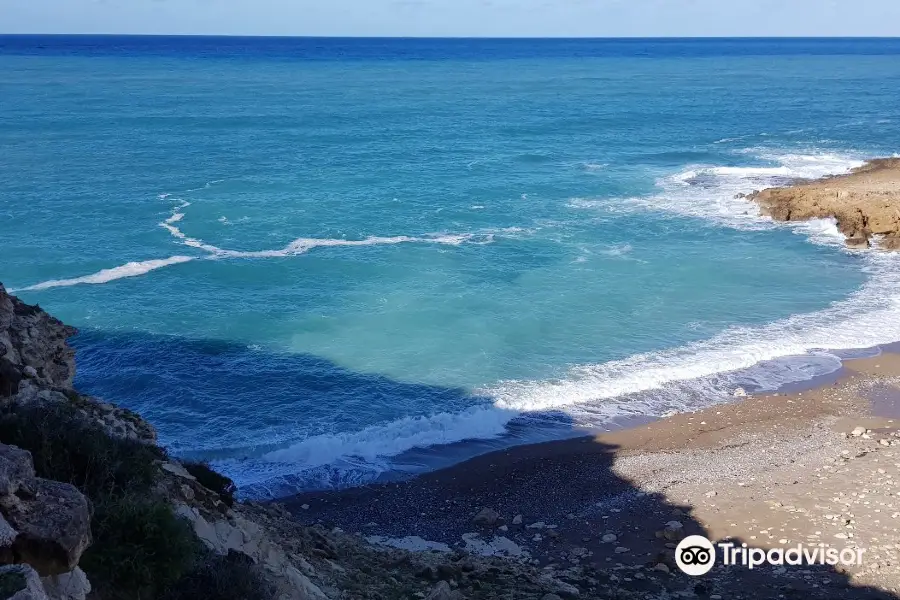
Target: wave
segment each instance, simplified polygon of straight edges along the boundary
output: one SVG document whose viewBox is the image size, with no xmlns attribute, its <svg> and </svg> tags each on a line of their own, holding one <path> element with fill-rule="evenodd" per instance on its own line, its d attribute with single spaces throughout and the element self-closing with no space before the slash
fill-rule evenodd
<svg viewBox="0 0 900 600">
<path fill-rule="evenodd" d="M 755 159 L 773 162 L 774 166 L 749 166 L 743 167 L 696 165 L 657 181 L 660 193 L 647 196 L 622 199 L 624 205 L 640 210 L 653 210 L 706 220 L 721 226 L 749 230 L 789 227 L 808 236 L 814 243 L 837 244 L 845 239 L 825 219 L 799 223 L 776 223 L 771 218 L 761 216 L 756 205 L 746 200 L 744 195 L 757 190 L 789 184 L 798 179 L 814 179 L 846 173 L 864 164 L 865 160 L 858 155 L 826 153 L 810 154 L 778 153 L 763 149 L 754 148 L 740 151 L 741 154 L 751 154 Z M 597 208 L 610 202 L 575 199 L 568 204 L 574 208 Z"/>
<path fill-rule="evenodd" d="M 430 416 L 405 417 L 392 422 L 368 427 L 360 431 L 312 436 L 290 447 L 265 454 L 264 459 L 270 462 L 284 462 L 295 466 L 298 462 L 307 467 L 314 467 L 330 464 L 341 458 L 352 456 L 376 463 L 382 457 L 395 456 L 412 448 L 449 444 L 469 439 L 488 439 L 504 434 L 508 423 L 519 414 L 515 411 L 507 410 L 488 405 L 473 407 L 459 413 L 441 413 Z"/>
<path fill-rule="evenodd" d="M 874 275 L 867 284 L 847 299 L 821 311 L 798 315 L 763 326 L 732 328 L 708 340 L 654 353 L 635 355 L 623 360 L 575 367 L 561 381 L 508 381 L 481 392 L 494 398 L 497 408 L 527 412 L 563 409 L 651 390 L 663 389 L 674 383 L 694 381 L 696 391 L 725 395 L 738 379 L 765 389 L 774 389 L 787 382 L 777 365 L 757 365 L 783 357 L 813 355 L 819 362 L 839 366 L 841 360 L 829 351 L 845 349 L 868 348 L 900 339 L 900 258 L 892 255 L 873 255 L 866 268 Z M 734 374 L 713 382 L 702 379 L 728 373 Z"/>
<path fill-rule="evenodd" d="M 366 481 L 359 471 L 370 468 L 372 474 L 392 468 L 391 459 L 413 449 L 469 440 L 501 437 L 513 423 L 559 422 L 560 414 L 571 427 L 607 427 L 618 420 L 632 416 L 652 417 L 693 410 L 728 400 L 737 386 L 761 392 L 837 370 L 841 366 L 840 350 L 869 348 L 900 339 L 900 256 L 870 252 L 859 254 L 870 279 L 859 291 L 823 310 L 797 315 L 762 326 L 734 327 L 704 341 L 609 362 L 575 366 L 558 380 L 530 381 L 506 381 L 475 391 L 480 398 L 490 398 L 490 403 L 460 413 L 406 418 L 353 432 L 314 436 L 264 457 L 270 469 L 286 474 L 330 465 L 353 464 L 353 482 Z M 627 200 L 636 207 L 693 216 L 742 230 L 783 226 L 759 216 L 747 201 L 733 196 L 760 186 L 777 184 L 782 178 L 817 177 L 845 172 L 863 163 L 857 156 L 784 154 L 769 157 L 776 165 L 739 167 L 695 166 L 659 181 L 662 192 L 651 197 Z M 823 219 L 793 226 L 817 243 L 837 243 L 843 239 L 832 220 Z M 609 202 L 575 198 L 568 203 L 573 208 L 607 207 Z M 628 244 L 608 248 L 606 253 L 620 257 L 632 250 Z"/>
<path fill-rule="evenodd" d="M 228 467 L 243 488 L 260 490 L 282 477 L 294 477 L 294 483 L 273 487 L 284 491 L 316 481 L 315 485 L 360 485 L 397 466 L 391 460 L 411 450 L 472 440 L 497 439 L 509 433 L 511 424 L 552 425 L 571 431 L 580 428 L 604 428 L 629 417 L 658 417 L 695 410 L 729 400 L 737 387 L 764 392 L 835 371 L 842 365 L 839 350 L 870 348 L 900 339 L 900 256 L 872 253 L 865 267 L 873 276 L 860 291 L 822 311 L 798 315 L 760 327 L 734 327 L 710 339 L 680 347 L 633 356 L 620 360 L 574 367 L 559 380 L 529 381 L 506 381 L 476 391 L 474 398 L 487 398 L 491 401 L 460 412 L 403 418 L 356 431 L 315 435 L 283 449 L 266 453 L 261 460 Z M 329 477 L 319 476 L 328 466 Z"/>
<path fill-rule="evenodd" d="M 178 255 L 163 259 L 158 259 L 127 263 L 116 267 L 102 270 L 90 275 L 68 279 L 50 280 L 26 287 L 13 290 L 11 292 L 44 290 L 59 287 L 65 287 L 83 284 L 102 284 L 120 279 L 139 276 L 160 268 L 192 261 L 195 257 Z"/>
<path fill-rule="evenodd" d="M 128 277 L 138 276 L 163 267 L 197 259 L 260 258 L 281 258 L 302 255 L 316 248 L 331 247 L 351 247 L 413 243 L 435 244 L 457 246 L 467 242 L 478 245 L 493 243 L 496 235 L 523 231 L 518 228 L 495 229 L 479 233 L 450 234 L 446 233 L 432 233 L 419 236 L 370 236 L 359 240 L 335 239 L 297 238 L 283 248 L 253 251 L 241 251 L 221 248 L 185 234 L 177 225 L 186 217 L 183 209 L 192 204 L 186 201 L 180 201 L 168 218 L 157 224 L 167 231 L 182 244 L 205 252 L 206 256 L 174 256 L 170 258 L 131 262 L 121 266 L 102 270 L 94 274 L 70 279 L 52 280 L 11 291 L 35 291 L 80 284 L 100 284 Z M 218 222 L 232 224 L 223 217 Z"/>
</svg>

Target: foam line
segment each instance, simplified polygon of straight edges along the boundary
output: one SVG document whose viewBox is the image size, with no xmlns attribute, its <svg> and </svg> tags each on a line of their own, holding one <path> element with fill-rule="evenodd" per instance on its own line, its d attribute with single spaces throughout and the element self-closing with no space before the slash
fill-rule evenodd
<svg viewBox="0 0 900 600">
<path fill-rule="evenodd" d="M 120 266 L 102 270 L 90 275 L 70 279 L 50 280 L 30 286 L 10 291 L 33 291 L 44 290 L 59 287 L 65 287 L 83 284 L 101 284 L 125 278 L 140 276 L 157 269 L 194 260 L 194 257 L 184 256 L 173 256 L 165 259 L 159 259 L 136 262 L 130 262 Z"/>
</svg>

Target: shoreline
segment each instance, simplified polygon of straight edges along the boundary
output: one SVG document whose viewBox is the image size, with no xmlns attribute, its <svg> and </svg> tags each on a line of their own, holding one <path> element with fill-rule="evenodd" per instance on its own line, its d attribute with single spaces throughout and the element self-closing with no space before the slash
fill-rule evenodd
<svg viewBox="0 0 900 600">
<path fill-rule="evenodd" d="M 866 547 L 870 561 L 844 574 L 850 584 L 900 590 L 900 491 L 900 354 L 893 349 L 874 357 L 847 360 L 840 374 L 810 389 L 750 396 L 739 401 L 663 418 L 638 427 L 579 438 L 516 447 L 473 458 L 457 465 L 407 480 L 336 491 L 306 493 L 276 502 L 303 524 L 320 524 L 363 536 L 373 542 L 413 549 L 465 549 L 478 553 L 496 553 L 551 569 L 590 565 L 635 574 L 647 569 L 675 571 L 665 527 L 677 520 L 686 534 L 704 534 L 715 540 L 733 538 L 770 548 L 790 543 Z M 799 572 L 768 574 L 780 587 L 787 583 L 805 591 L 818 590 Z M 726 570 L 706 581 L 719 582 L 727 592 L 737 573 Z M 479 525 L 475 516 L 485 509 L 497 517 L 489 526 Z M 858 437 L 849 434 L 859 426 L 874 433 Z M 834 514 L 852 515 L 846 527 Z"/>
</svg>

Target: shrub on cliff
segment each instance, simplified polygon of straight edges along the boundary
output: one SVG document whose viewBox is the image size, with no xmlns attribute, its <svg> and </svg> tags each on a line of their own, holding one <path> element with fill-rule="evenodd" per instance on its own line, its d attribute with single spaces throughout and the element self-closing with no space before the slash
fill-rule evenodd
<svg viewBox="0 0 900 600">
<path fill-rule="evenodd" d="M 29 450 L 32 454 L 36 471 L 42 477 L 73 484 L 93 500 L 102 496 L 146 492 L 152 487 L 158 470 L 154 462 L 165 458 L 165 452 L 158 447 L 111 437 L 100 428 L 88 425 L 76 406 L 69 404 L 56 404 L 7 408 L 0 416 L 0 441 Z"/>
<path fill-rule="evenodd" d="M 0 441 L 30 450 L 38 476 L 74 484 L 90 499 L 94 507 L 91 523 L 93 542 L 82 557 L 80 564 L 87 574 L 99 598 L 121 600 L 155 598 L 195 566 L 200 554 L 200 544 L 189 524 L 177 517 L 168 504 L 153 497 L 152 490 L 159 471 L 155 462 L 166 458 L 165 452 L 158 447 L 109 436 L 102 428 L 91 426 L 76 404 L 43 405 L 6 407 L 0 414 Z"/>
<path fill-rule="evenodd" d="M 267 600 L 274 598 L 275 590 L 265 579 L 259 567 L 246 556 L 232 551 L 226 556 L 209 554 L 202 563 L 172 586 L 161 596 L 159 600 L 194 600 L 201 598 L 208 600 Z"/>
<path fill-rule="evenodd" d="M 203 486 L 217 493 L 221 499 L 228 507 L 232 507 L 234 503 L 234 494 L 237 489 L 233 481 L 229 478 L 213 470 L 207 463 L 187 461 L 182 463 L 185 469 Z"/>
<path fill-rule="evenodd" d="M 92 523 L 94 543 L 85 553 L 80 564 L 90 578 L 101 598 L 154 598 L 191 570 L 200 554 L 201 546 L 188 523 L 174 515 L 169 505 L 164 502 L 127 494 L 120 497 L 105 496 L 97 505 Z"/>
</svg>

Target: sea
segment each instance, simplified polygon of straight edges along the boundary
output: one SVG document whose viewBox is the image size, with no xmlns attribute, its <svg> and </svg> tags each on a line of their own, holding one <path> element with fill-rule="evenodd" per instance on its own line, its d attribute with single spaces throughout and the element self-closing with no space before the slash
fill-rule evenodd
<svg viewBox="0 0 900 600">
<path fill-rule="evenodd" d="M 735 390 L 769 391 L 833 373 L 847 357 L 876 353 L 875 346 L 900 340 L 900 259 L 893 254 L 846 250 L 832 220 L 787 224 L 766 220 L 741 193 L 846 172 L 867 159 L 900 153 L 900 39 L 361 39 L 83 36 L 0 36 L 0 282 L 77 328 L 78 389 L 138 411 L 153 423 L 173 456 L 207 461 L 236 481 L 244 497 L 271 498 L 306 490 L 355 486 L 415 475 L 497 449 L 607 430 L 735 399 Z"/>
</svg>

